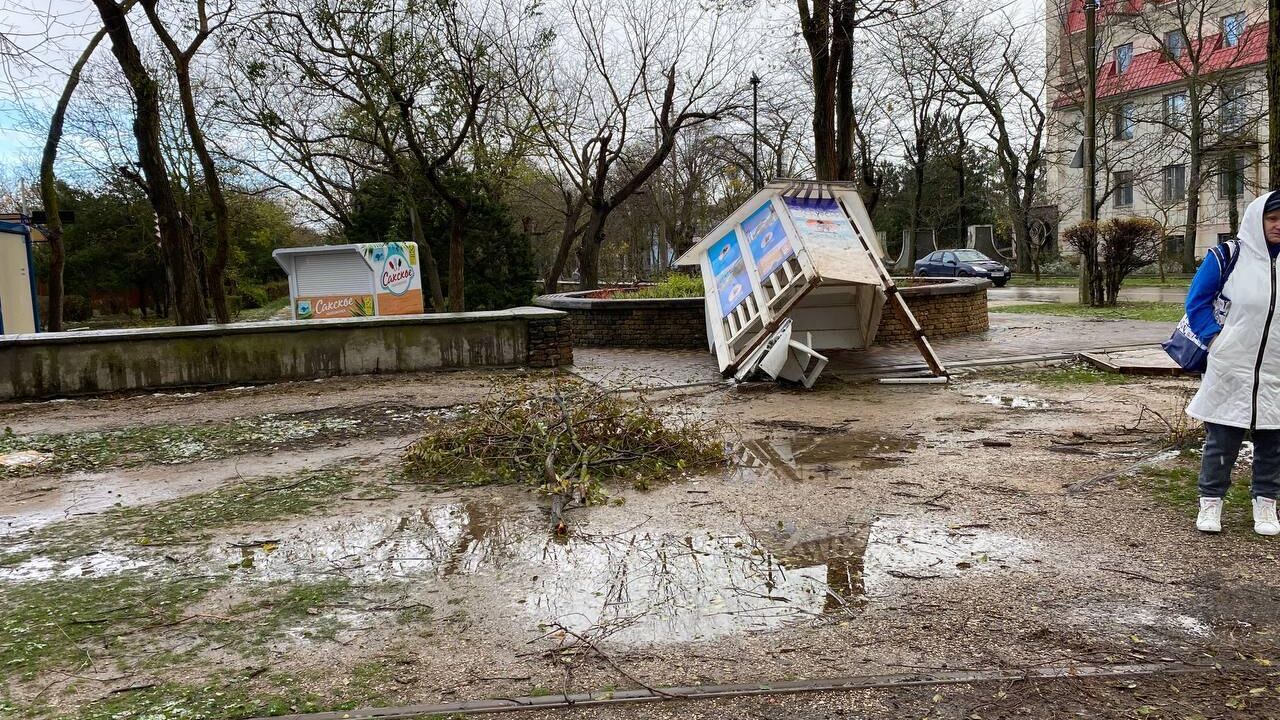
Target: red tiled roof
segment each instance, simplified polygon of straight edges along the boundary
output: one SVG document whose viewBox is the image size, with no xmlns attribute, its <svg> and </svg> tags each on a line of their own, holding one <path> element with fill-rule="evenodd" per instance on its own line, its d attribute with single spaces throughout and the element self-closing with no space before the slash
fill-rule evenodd
<svg viewBox="0 0 1280 720">
<path fill-rule="evenodd" d="M 1165 85 L 1183 81 L 1187 75 L 1179 64 L 1167 59 L 1162 50 L 1153 50 L 1134 55 L 1127 72 L 1120 76 L 1116 74 L 1114 56 L 1099 69 L 1097 98 L 1102 99 L 1135 92 L 1149 90 Z M 1267 24 L 1256 24 L 1248 28 L 1240 44 L 1234 47 L 1221 47 L 1221 33 L 1201 38 L 1201 75 L 1231 68 L 1240 68 L 1265 62 L 1267 53 Z M 1077 94 L 1061 96 L 1054 104 L 1055 108 L 1070 106 L 1083 101 Z"/>
<path fill-rule="evenodd" d="M 1100 24 L 1104 21 L 1107 15 L 1117 13 L 1140 12 L 1146 2 L 1155 2 L 1159 0 L 1100 0 L 1098 10 L 1096 14 L 1096 21 Z M 1085 28 L 1084 0 L 1070 0 L 1066 21 L 1067 32 L 1072 33 L 1080 31 Z"/>
</svg>

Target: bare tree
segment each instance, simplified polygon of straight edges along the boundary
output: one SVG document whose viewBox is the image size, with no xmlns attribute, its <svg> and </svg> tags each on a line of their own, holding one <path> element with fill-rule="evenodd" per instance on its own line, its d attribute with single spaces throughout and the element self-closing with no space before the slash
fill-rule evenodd
<svg viewBox="0 0 1280 720">
<path fill-rule="evenodd" d="M 45 233 L 50 249 L 49 300 L 46 327 L 51 333 L 63 330 L 64 280 L 66 252 L 63 240 L 64 230 L 60 212 L 55 171 L 55 165 L 64 130 L 67 109 L 78 85 L 85 66 L 106 34 L 105 27 L 95 33 L 71 69 L 50 119 L 40 164 L 40 188 L 42 202 L 46 215 Z M 122 5 L 122 12 L 127 13 L 129 8 L 133 4 L 131 0 Z"/>
<path fill-rule="evenodd" d="M 140 0 L 151 26 L 172 62 L 186 132 L 201 168 L 204 188 L 208 195 L 215 222 L 215 248 L 213 260 L 207 266 L 207 286 L 217 323 L 227 323 L 231 320 L 226 297 L 225 274 L 230 252 L 230 224 L 227 204 L 218 170 L 202 129 L 202 122 L 197 110 L 191 75 L 192 62 L 208 39 L 228 22 L 236 6 L 235 0 L 226 0 L 224 5 L 211 11 L 207 0 L 195 0 L 194 33 L 184 46 L 180 45 L 157 10 L 158 0 Z M 185 16 L 172 23 L 179 26 L 191 20 Z"/>
<path fill-rule="evenodd" d="M 956 97 L 955 88 L 948 83 L 944 70 L 934 59 L 928 49 L 918 43 L 917 38 L 938 31 L 945 21 L 940 15 L 930 14 L 899 22 L 880 33 L 878 47 L 887 64 L 887 75 L 895 90 L 886 96 L 885 115 L 890 117 L 894 132 L 903 148 L 904 159 L 911 172 L 912 189 L 907 232 L 896 269 L 900 272 L 908 271 L 915 260 L 916 232 L 922 221 L 921 213 L 927 166 L 945 129 L 947 106 Z"/>
<path fill-rule="evenodd" d="M 813 130 L 816 174 L 818 180 L 853 180 L 857 162 L 854 149 L 856 114 L 853 93 L 856 58 L 854 36 L 859 30 L 894 24 L 943 4 L 936 1 L 908 0 L 813 0 L 797 0 L 801 34 L 805 41 L 812 67 L 811 75 L 814 92 Z"/>
<path fill-rule="evenodd" d="M 471 202 L 449 182 L 448 174 L 460 157 L 494 90 L 487 64 L 489 39 L 481 30 L 487 18 L 472 15 L 468 6 L 450 4 L 438 5 L 392 0 L 377 7 L 352 8 L 337 0 L 311 3 L 300 0 L 273 0 L 263 15 L 266 30 L 261 39 L 276 57 L 259 59 L 247 69 L 250 74 L 273 75 L 282 79 L 301 74 L 298 90 L 313 103 L 320 119 L 299 124 L 307 135 L 288 135 L 275 112 L 263 118 L 278 149 L 307 146 L 301 157 L 320 158 L 325 152 L 313 143 L 360 142 L 377 151 L 401 187 L 413 236 L 421 249 L 433 305 L 438 311 L 445 308 L 437 263 L 425 236 L 415 187 L 420 179 L 449 208 L 448 275 L 448 310 L 464 310 L 464 242 Z M 333 193 L 334 183 L 316 179 L 316 163 L 308 171 L 310 182 Z M 360 162 L 356 154 L 343 155 L 343 163 Z M 324 122 L 323 113 L 337 122 Z"/>
<path fill-rule="evenodd" d="M 582 288 L 598 287 L 600 249 L 606 238 L 606 223 L 613 212 L 645 185 L 672 153 L 680 132 L 723 117 L 739 100 L 740 83 L 731 83 L 736 57 L 728 38 L 735 36 L 734 15 L 704 12 L 675 0 L 652 3 L 629 0 L 608 3 L 591 0 L 570 0 L 565 8 L 571 20 L 561 42 L 550 44 L 535 58 L 508 57 L 522 95 L 532 103 L 546 98 L 547 85 L 560 91 L 550 108 L 532 107 L 548 160 L 559 165 L 558 173 L 583 197 L 580 215 L 571 211 L 578 198 L 566 195 L 566 223 L 556 262 L 545 282 L 554 289 L 576 236 Z"/>
<path fill-rule="evenodd" d="M 144 63 L 125 16 L 122 6 L 112 0 L 94 0 L 106 31 L 112 42 L 112 50 L 133 92 L 135 111 L 133 127 L 142 174 L 140 178 L 130 169 L 122 169 L 143 185 L 157 216 L 162 250 L 166 261 L 179 324 L 203 324 L 208 317 L 200 269 L 190 220 L 180 211 L 178 199 L 172 184 L 161 141 L 162 123 L 159 88 Z"/>
<path fill-rule="evenodd" d="M 1033 253 L 1029 246 L 1029 229 L 1046 163 L 1045 131 L 1049 116 L 1044 98 L 1045 83 L 1043 59 L 1007 14 L 998 13 L 993 16 L 980 7 L 965 17 L 956 17 L 948 32 L 922 35 L 917 39 L 928 47 L 954 80 L 959 92 L 985 110 L 988 137 L 992 143 L 1000 172 L 1002 198 L 1013 226 L 1015 254 L 1020 272 L 1029 272 Z"/>
<path fill-rule="evenodd" d="M 1228 70 L 1238 65 L 1250 43 L 1261 41 L 1266 28 L 1238 29 L 1243 31 L 1234 44 L 1222 41 L 1224 18 L 1235 17 L 1240 5 L 1229 0 L 1172 0 L 1161 3 L 1152 3 L 1138 12 L 1120 17 L 1116 22 L 1163 47 L 1161 60 L 1177 73 L 1180 88 L 1185 90 L 1185 111 L 1175 114 L 1171 122 L 1162 112 L 1158 117 L 1166 132 L 1179 136 L 1184 144 L 1188 169 L 1183 253 L 1181 258 L 1184 272 L 1194 272 L 1197 231 L 1201 214 L 1201 193 L 1206 184 L 1206 155 L 1213 140 L 1223 140 L 1220 123 L 1216 139 L 1213 132 L 1215 113 L 1222 112 L 1222 93 L 1237 81 Z M 1208 32 L 1217 26 L 1219 33 Z"/>
</svg>

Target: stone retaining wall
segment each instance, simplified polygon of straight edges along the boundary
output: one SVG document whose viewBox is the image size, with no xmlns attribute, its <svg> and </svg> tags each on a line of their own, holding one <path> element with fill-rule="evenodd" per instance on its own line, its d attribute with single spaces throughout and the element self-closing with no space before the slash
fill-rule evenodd
<svg viewBox="0 0 1280 720">
<path fill-rule="evenodd" d="M 987 290 L 991 284 L 988 280 L 962 278 L 957 280 L 911 278 L 908 285 L 899 289 L 917 321 L 930 339 L 983 332 L 989 329 L 989 319 L 987 303 Z M 911 331 L 900 322 L 887 303 L 876 336 L 876 345 L 913 341 Z"/>
<path fill-rule="evenodd" d="M 566 311 L 571 319 L 574 345 L 581 347 L 707 348 L 707 338 L 702 298 L 652 299 L 601 298 L 593 297 L 599 290 L 542 296 L 535 299 L 535 305 Z"/>
<path fill-rule="evenodd" d="M 708 348 L 703 298 L 652 299 L 602 298 L 599 290 L 540 296 L 534 301 L 537 306 L 566 311 L 572 319 L 574 345 L 582 347 Z M 939 279 L 901 278 L 900 291 L 928 337 L 936 338 L 981 332 L 988 329 L 987 292 L 991 282 L 973 278 Z M 877 334 L 876 345 L 911 341 L 911 336 L 887 304 Z"/>
<path fill-rule="evenodd" d="M 231 385 L 307 379 L 337 375 L 405 372 L 455 368 L 523 366 L 550 367 L 572 363 L 571 328 L 565 312 L 528 307 L 494 312 L 455 313 L 331 320 L 267 322 L 183 327 L 0 336 L 0 400 L 177 387 Z"/>
</svg>

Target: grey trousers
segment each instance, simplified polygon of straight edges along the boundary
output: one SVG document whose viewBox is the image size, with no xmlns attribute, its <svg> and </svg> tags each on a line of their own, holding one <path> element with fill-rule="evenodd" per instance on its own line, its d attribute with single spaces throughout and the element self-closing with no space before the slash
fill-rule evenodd
<svg viewBox="0 0 1280 720">
<path fill-rule="evenodd" d="M 1242 443 L 1249 432 L 1245 429 L 1205 422 L 1206 437 L 1199 480 L 1199 496 L 1221 498 L 1225 496 L 1231 484 L 1231 473 L 1237 459 Z M 1254 449 L 1252 491 L 1252 496 L 1276 499 L 1280 491 L 1280 430 L 1256 430 L 1251 433 Z"/>
</svg>

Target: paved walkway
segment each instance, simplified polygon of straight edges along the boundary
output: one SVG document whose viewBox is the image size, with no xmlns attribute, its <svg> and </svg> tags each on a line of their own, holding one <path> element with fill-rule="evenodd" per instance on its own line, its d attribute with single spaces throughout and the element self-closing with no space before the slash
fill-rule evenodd
<svg viewBox="0 0 1280 720">
<path fill-rule="evenodd" d="M 1116 320 L 1094 320 L 1043 315 L 990 313 L 991 330 L 981 334 L 934 341 L 936 353 L 947 363 L 1102 350 L 1155 344 L 1167 339 L 1172 329 L 1172 323 Z M 682 350 L 638 350 L 603 348 L 575 348 L 576 373 L 590 380 L 621 384 L 662 387 L 721 381 L 714 356 L 708 352 Z M 874 347 L 864 351 L 835 351 L 824 375 L 845 376 L 862 375 L 892 368 L 921 364 L 922 358 L 912 343 Z"/>
<path fill-rule="evenodd" d="M 1074 287 L 1014 287 L 994 288 L 987 290 L 994 309 L 996 303 L 1052 302 L 1073 304 L 1078 301 L 1078 290 Z M 1183 288 L 1130 287 L 1121 289 L 1119 299 L 1123 302 L 1142 302 L 1185 303 L 1187 290 Z"/>
</svg>

